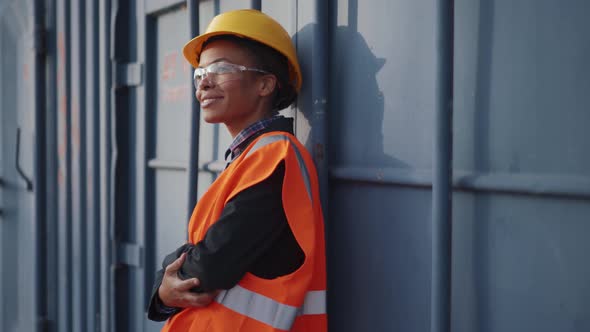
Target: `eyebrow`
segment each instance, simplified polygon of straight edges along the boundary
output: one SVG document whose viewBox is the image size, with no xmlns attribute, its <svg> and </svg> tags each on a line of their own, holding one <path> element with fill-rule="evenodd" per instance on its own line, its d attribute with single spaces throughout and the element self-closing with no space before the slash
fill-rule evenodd
<svg viewBox="0 0 590 332">
<path fill-rule="evenodd" d="M 227 62 L 232 62 L 228 59 L 223 57 L 219 58 L 218 58 L 213 61 L 212 61 L 205 66 L 201 66 L 201 64 L 200 63 L 198 68 L 202 68 L 206 67 L 211 64 L 224 61 Z"/>
</svg>

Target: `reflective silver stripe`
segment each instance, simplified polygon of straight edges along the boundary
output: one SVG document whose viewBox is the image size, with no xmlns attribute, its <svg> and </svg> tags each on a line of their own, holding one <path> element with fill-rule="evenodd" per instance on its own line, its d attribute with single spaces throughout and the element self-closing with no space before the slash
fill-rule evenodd
<svg viewBox="0 0 590 332">
<path fill-rule="evenodd" d="M 246 156 L 246 158 L 251 154 L 257 150 L 265 146 L 275 142 L 282 141 L 289 141 L 295 152 L 299 167 L 301 171 L 309 198 L 313 205 L 313 198 L 311 188 L 311 182 L 308 170 L 306 166 L 303 158 L 297 146 L 288 136 L 278 134 L 264 137 L 257 141 L 256 143 L 248 153 Z"/>
<path fill-rule="evenodd" d="M 246 158 L 251 154 L 261 148 L 265 146 L 275 142 L 289 140 L 288 137 L 278 134 L 277 135 L 273 135 L 264 137 L 258 140 L 256 143 L 248 153 L 246 156 Z"/>
<path fill-rule="evenodd" d="M 326 291 L 311 291 L 306 294 L 304 303 L 300 308 L 280 303 L 270 298 L 237 285 L 231 289 L 222 291 L 216 298 L 216 302 L 230 309 L 243 315 L 281 330 L 289 330 L 297 316 L 303 315 L 322 314 L 326 313 L 325 297 Z"/>
<path fill-rule="evenodd" d="M 300 308 L 299 315 L 311 315 L 326 314 L 326 290 L 320 291 L 311 291 L 307 292 L 305 297 L 303 306 Z"/>
<path fill-rule="evenodd" d="M 216 299 L 217 302 L 226 307 L 241 314 L 281 330 L 289 330 L 293 323 L 297 315 L 297 307 L 287 305 L 277 302 L 270 298 L 248 290 L 238 285 L 231 289 L 221 292 Z"/>
</svg>

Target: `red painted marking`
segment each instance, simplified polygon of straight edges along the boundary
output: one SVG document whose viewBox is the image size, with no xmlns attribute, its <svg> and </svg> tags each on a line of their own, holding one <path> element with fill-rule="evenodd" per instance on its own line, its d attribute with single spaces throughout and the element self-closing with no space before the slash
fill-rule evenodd
<svg viewBox="0 0 590 332">
<path fill-rule="evenodd" d="M 63 57 L 65 54 L 65 43 L 64 36 L 63 32 L 59 32 L 58 35 L 57 46 L 58 44 L 58 51 L 59 55 Z"/>
<path fill-rule="evenodd" d="M 188 61 L 184 60 L 182 62 L 182 72 L 186 74 L 192 73 L 192 66 Z"/>
<path fill-rule="evenodd" d="M 29 63 L 24 63 L 23 66 L 23 79 L 24 81 L 28 81 L 30 77 Z"/>
<path fill-rule="evenodd" d="M 176 86 L 164 87 L 161 89 L 160 96 L 164 102 L 170 102 L 187 101 L 189 94 L 189 87 L 186 85 L 178 85 Z"/>
<path fill-rule="evenodd" d="M 67 143 L 67 137 L 66 139 L 67 134 L 65 133 L 66 125 L 66 119 L 65 115 L 60 113 L 58 117 L 58 158 L 60 161 L 65 158 Z"/>
<path fill-rule="evenodd" d="M 66 116 L 67 106 L 67 97 L 65 94 L 60 97 L 59 107 L 59 111 L 61 115 L 65 117 Z"/>
<path fill-rule="evenodd" d="M 64 158 L 65 156 L 65 146 L 64 144 L 58 144 L 58 159 L 60 160 Z M 60 142 L 61 143 L 61 139 Z"/>
<path fill-rule="evenodd" d="M 178 53 L 177 51 L 173 51 L 164 55 L 164 57 L 162 67 L 162 81 L 166 81 L 170 79 L 173 79 L 176 75 L 176 70 Z"/>
</svg>

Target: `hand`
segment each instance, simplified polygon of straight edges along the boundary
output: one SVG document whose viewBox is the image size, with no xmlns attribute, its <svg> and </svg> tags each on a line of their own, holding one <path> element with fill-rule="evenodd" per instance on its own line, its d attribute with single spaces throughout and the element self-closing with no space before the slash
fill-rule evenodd
<svg viewBox="0 0 590 332">
<path fill-rule="evenodd" d="M 184 308 L 187 307 L 204 307 L 210 304 L 220 291 L 216 291 L 207 293 L 195 293 L 190 291 L 191 288 L 199 286 L 200 282 L 197 278 L 194 278 L 183 280 L 178 277 L 177 272 L 181 267 L 186 257 L 186 253 L 182 253 L 180 257 L 166 267 L 162 282 L 158 290 L 158 294 L 163 304 L 170 307 Z"/>
</svg>

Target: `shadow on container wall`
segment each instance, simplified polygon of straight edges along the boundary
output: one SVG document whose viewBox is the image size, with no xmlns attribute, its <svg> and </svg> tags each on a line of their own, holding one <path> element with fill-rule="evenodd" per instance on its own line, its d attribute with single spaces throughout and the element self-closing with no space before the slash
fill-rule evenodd
<svg viewBox="0 0 590 332">
<path fill-rule="evenodd" d="M 386 63 L 386 59 L 377 57 L 371 50 L 361 34 L 347 26 L 339 26 L 330 32 L 329 78 L 328 123 L 328 133 L 329 157 L 331 165 L 366 166 L 396 168 L 409 168 L 408 164 L 384 153 L 383 139 L 384 96 L 377 83 L 376 75 Z M 301 91 L 298 106 L 311 128 L 310 138 L 319 129 L 314 124 L 312 90 L 315 82 L 311 81 L 312 73 L 312 46 L 316 24 L 312 23 L 305 26 L 295 34 L 294 38 L 297 42 L 300 62 L 305 82 Z M 308 139 L 306 146 L 310 148 Z"/>
</svg>

